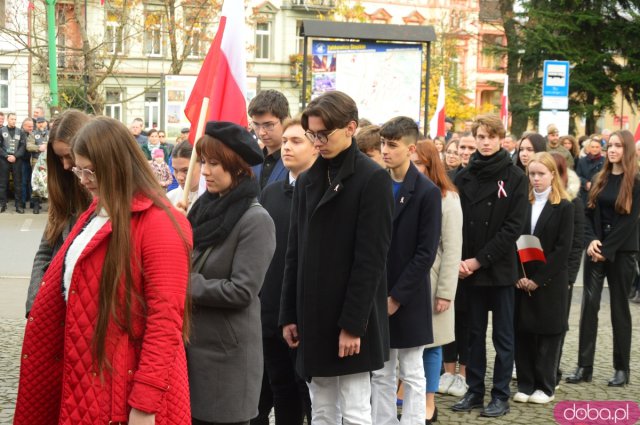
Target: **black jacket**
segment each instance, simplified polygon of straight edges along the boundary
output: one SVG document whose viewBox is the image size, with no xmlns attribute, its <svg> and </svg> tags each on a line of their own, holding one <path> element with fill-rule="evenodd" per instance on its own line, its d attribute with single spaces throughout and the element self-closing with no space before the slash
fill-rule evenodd
<svg viewBox="0 0 640 425">
<path fill-rule="evenodd" d="M 479 261 L 482 267 L 461 282 L 484 286 L 511 286 L 516 281 L 518 264 L 515 245 L 517 238 L 522 234 L 528 202 L 528 184 L 523 171 L 513 164 L 506 151 L 502 149 L 489 158 L 484 158 L 477 152 L 473 154 L 468 165 L 456 176 L 455 183 L 459 190 L 463 214 L 463 250 L 462 259 L 475 258 Z M 501 191 L 498 197 L 500 186 L 506 193 L 506 197 Z"/>
<path fill-rule="evenodd" d="M 539 287 L 530 293 L 522 290 L 516 290 L 516 329 L 525 332 L 539 334 L 559 334 L 568 329 L 567 317 L 568 295 L 568 259 L 573 239 L 574 208 L 572 202 L 563 199 L 559 204 L 554 205 L 547 201 L 539 217 L 533 234 L 539 238 L 546 258 L 546 263 L 536 261 L 523 264 L 527 277 L 535 282 Z M 524 234 L 531 234 L 531 204 L 527 209 L 527 216 Z M 519 277 L 524 276 L 520 267 Z"/>
<path fill-rule="evenodd" d="M 282 335 L 278 322 L 286 253 L 290 222 L 290 216 L 293 193 L 293 187 L 289 182 L 288 173 L 283 180 L 274 182 L 265 187 L 260 196 L 260 202 L 270 215 L 275 225 L 276 246 L 274 255 L 266 274 L 260 295 L 261 305 L 262 333 L 263 337 L 277 337 Z"/>
<path fill-rule="evenodd" d="M 14 127 L 10 133 L 8 126 L 3 126 L 5 127 L 0 128 L 0 158 L 5 159 L 5 161 L 9 154 L 5 148 L 5 142 L 4 133 L 8 134 L 8 137 L 13 137 L 16 131 L 19 131 L 20 137 L 16 143 L 14 155 L 17 161 L 23 159 L 26 155 L 26 133 L 16 127 Z"/>
<path fill-rule="evenodd" d="M 387 308 L 386 260 L 391 238 L 393 199 L 391 179 L 386 171 L 358 150 L 356 143 L 352 140 L 352 144 L 344 153 L 343 164 L 328 188 L 328 161 L 320 156 L 309 170 L 298 178 L 294 192 L 279 325 L 296 323 L 301 342 L 297 352 L 297 370 L 301 377 L 337 376 L 381 369 L 389 356 L 389 338 Z M 338 358 L 338 341 L 341 328 L 361 338 L 360 354 L 343 358 Z"/>
<path fill-rule="evenodd" d="M 638 220 L 640 213 L 640 178 L 636 174 L 633 190 L 632 208 L 630 214 L 616 214 L 612 226 L 612 231 L 606 237 L 603 233 L 601 220 L 599 203 L 596 202 L 596 207 L 593 209 L 586 207 L 585 210 L 586 215 L 585 234 L 585 246 L 587 246 L 594 240 L 598 240 L 602 242 L 601 253 L 609 262 L 614 262 L 616 253 L 620 251 L 638 252 L 639 248 L 638 225 Z"/>
<path fill-rule="evenodd" d="M 586 186 L 587 182 L 591 182 L 594 176 L 601 170 L 604 163 L 604 154 L 599 159 L 593 160 L 587 156 L 580 158 L 576 166 L 576 173 L 580 179 L 580 195 L 585 205 L 586 205 L 588 199 L 589 191 L 586 190 Z"/>
<path fill-rule="evenodd" d="M 388 294 L 401 304 L 396 313 L 389 317 L 390 341 L 391 348 L 410 348 L 433 343 L 430 270 L 435 260 L 440 237 L 442 216 L 441 201 L 442 197 L 440 189 L 423 175 L 412 163 L 396 196 L 392 238 L 388 255 L 387 268 Z"/>
</svg>

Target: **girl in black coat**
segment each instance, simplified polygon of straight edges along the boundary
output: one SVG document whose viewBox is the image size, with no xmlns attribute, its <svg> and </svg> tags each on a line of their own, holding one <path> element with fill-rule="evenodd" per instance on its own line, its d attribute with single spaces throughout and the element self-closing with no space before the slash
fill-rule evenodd
<svg viewBox="0 0 640 425">
<path fill-rule="evenodd" d="M 573 234 L 574 210 L 562 183 L 553 157 L 544 151 L 533 156 L 527 166 L 530 183 L 527 220 L 523 234 L 532 234 L 539 238 L 546 258 L 546 263 L 537 261 L 524 264 L 520 279 L 516 283 L 516 332 L 516 365 L 518 373 L 518 392 L 514 397 L 514 401 L 544 404 L 553 400 L 556 383 L 556 372 L 563 333 L 567 329 L 568 260 Z"/>
<path fill-rule="evenodd" d="M 602 171 L 595 176 L 589 195 L 586 211 L 587 223 L 585 227 L 586 239 L 588 243 L 584 275 L 584 290 L 580 322 L 578 367 L 574 374 L 567 378 L 567 383 L 590 382 L 592 375 L 598 325 L 598 314 L 604 278 L 607 278 L 610 296 L 611 319 L 613 330 L 613 360 L 615 373 L 608 386 L 625 386 L 629 381 L 631 338 L 631 317 L 627 298 L 635 275 L 635 256 L 638 251 L 638 218 L 640 211 L 640 184 L 633 135 L 628 131 L 624 130 L 611 134 L 608 144 L 607 155 Z"/>
</svg>

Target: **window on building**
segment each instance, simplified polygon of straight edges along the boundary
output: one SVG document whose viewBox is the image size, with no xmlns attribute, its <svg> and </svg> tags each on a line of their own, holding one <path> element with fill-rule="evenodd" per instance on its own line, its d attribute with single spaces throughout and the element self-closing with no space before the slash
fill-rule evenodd
<svg viewBox="0 0 640 425">
<path fill-rule="evenodd" d="M 6 13 L 5 0 L 0 0 L 0 28 L 4 28 L 6 24 Z"/>
<path fill-rule="evenodd" d="M 296 25 L 296 43 L 297 53 L 299 54 L 303 54 L 304 52 L 304 37 L 302 34 L 302 22 L 298 21 Z"/>
<path fill-rule="evenodd" d="M 150 56 L 162 56 L 163 52 L 162 22 L 162 15 L 158 12 L 151 12 L 147 11 L 145 21 L 144 44 L 144 53 Z"/>
<path fill-rule="evenodd" d="M 160 111 L 159 92 L 154 92 L 145 94 L 144 119 L 144 128 L 158 128 L 160 121 Z"/>
<path fill-rule="evenodd" d="M 487 107 L 484 105 L 491 105 L 495 107 L 493 108 L 498 108 L 500 104 L 501 100 L 501 92 L 494 89 L 486 90 L 481 92 L 481 106 Z"/>
<path fill-rule="evenodd" d="M 122 27 L 119 20 L 117 15 L 113 13 L 107 13 L 107 20 L 106 24 L 104 41 L 107 53 L 114 54 L 122 54 L 124 51 L 123 34 Z"/>
<path fill-rule="evenodd" d="M 207 44 L 206 39 L 206 23 L 209 15 L 205 9 L 193 7 L 195 8 L 185 9 L 184 43 L 189 57 L 203 57 L 206 53 Z"/>
<path fill-rule="evenodd" d="M 117 120 L 122 121 L 122 92 L 117 89 L 107 89 L 105 99 L 106 100 L 105 104 L 104 115 L 113 118 Z"/>
<path fill-rule="evenodd" d="M 0 68 L 0 108 L 4 109 L 9 108 L 9 68 Z"/>
<path fill-rule="evenodd" d="M 262 22 L 256 24 L 256 45 L 255 58 L 258 59 L 266 60 L 270 59 L 271 29 L 271 22 Z"/>
<path fill-rule="evenodd" d="M 503 54 L 499 50 L 503 45 L 503 35 L 485 34 L 482 37 L 482 46 L 480 67 L 483 69 L 498 70 L 501 65 Z"/>
</svg>

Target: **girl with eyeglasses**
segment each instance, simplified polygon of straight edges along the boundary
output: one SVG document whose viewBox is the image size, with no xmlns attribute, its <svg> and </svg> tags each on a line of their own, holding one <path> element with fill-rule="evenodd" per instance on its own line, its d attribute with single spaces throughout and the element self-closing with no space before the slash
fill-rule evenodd
<svg viewBox="0 0 640 425">
<path fill-rule="evenodd" d="M 106 116 L 89 120 L 72 139 L 73 170 L 80 182 L 94 197 L 90 206 L 79 218 L 43 277 L 40 289 L 30 313 L 23 344 L 19 387 L 14 424 L 69 423 L 79 424 L 118 423 L 141 425 L 157 423 L 190 424 L 190 404 L 184 344 L 189 334 L 190 306 L 188 293 L 191 232 L 187 219 L 170 205 L 131 133 L 122 123 Z M 172 252 L 171 261 L 167 261 L 165 252 Z"/>
</svg>

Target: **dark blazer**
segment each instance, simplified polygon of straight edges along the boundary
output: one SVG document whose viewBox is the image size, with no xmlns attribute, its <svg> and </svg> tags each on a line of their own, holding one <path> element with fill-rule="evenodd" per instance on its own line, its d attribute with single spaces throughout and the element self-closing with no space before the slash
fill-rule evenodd
<svg viewBox="0 0 640 425">
<path fill-rule="evenodd" d="M 580 195 L 585 205 L 586 205 L 589 193 L 586 189 L 587 182 L 591 182 L 594 176 L 601 170 L 604 163 L 604 154 L 597 160 L 592 160 L 587 157 L 583 157 L 579 159 L 576 165 L 576 173 L 580 179 Z"/>
<path fill-rule="evenodd" d="M 263 337 L 277 337 L 282 335 L 278 322 L 286 253 L 287 248 L 293 192 L 293 186 L 289 183 L 288 176 L 283 180 L 275 182 L 265 187 L 260 196 L 260 202 L 273 220 L 275 225 L 276 246 L 274 255 L 267 271 L 260 294 L 261 304 L 262 333 Z"/>
<path fill-rule="evenodd" d="M 441 207 L 442 197 L 441 190 L 411 164 L 403 182 L 395 198 L 395 208 L 392 238 L 387 260 L 387 278 L 389 295 L 402 304 L 395 314 L 389 317 L 390 343 L 391 348 L 410 348 L 433 343 L 430 274 L 424 272 L 430 270 L 436 258 L 441 230 L 442 211 Z"/>
<path fill-rule="evenodd" d="M 277 161 L 272 172 L 267 181 L 266 185 L 270 184 L 277 181 L 284 180 L 288 175 L 288 169 L 284 166 L 281 156 Z M 252 167 L 253 172 L 256 177 L 257 181 L 260 182 L 260 176 L 263 168 L 263 164 L 259 164 Z"/>
<path fill-rule="evenodd" d="M 463 248 L 462 259 L 475 258 L 479 261 L 482 267 L 461 282 L 484 286 L 509 286 L 514 284 L 517 276 L 518 262 L 515 246 L 515 242 L 523 230 L 528 199 L 528 183 L 522 170 L 511 163 L 509 158 L 509 164 L 496 173 L 493 179 L 481 181 L 465 167 L 456 177 L 455 183 L 459 190 L 463 212 Z M 503 181 L 507 196 L 498 197 L 498 181 Z"/>
<path fill-rule="evenodd" d="M 537 261 L 524 264 L 527 277 L 535 282 L 540 287 L 531 293 L 521 290 L 516 290 L 516 329 L 525 332 L 539 334 L 560 334 L 568 329 L 567 317 L 568 295 L 568 260 L 573 238 L 574 216 L 574 206 L 569 200 L 563 200 L 558 204 L 554 205 L 547 201 L 536 224 L 533 234 L 539 238 L 546 258 L 546 263 Z M 531 234 L 531 204 L 527 209 L 527 215 L 524 234 Z M 523 277 L 522 267 L 519 276 Z"/>
<path fill-rule="evenodd" d="M 602 242 L 601 253 L 607 260 L 611 262 L 615 261 L 615 256 L 618 251 L 626 251 L 637 252 L 639 248 L 638 225 L 638 220 L 640 213 L 640 179 L 636 173 L 632 196 L 632 206 L 631 213 L 623 215 L 616 213 L 612 227 L 612 231 L 605 237 L 602 231 L 602 227 L 599 203 L 596 202 L 596 207 L 593 209 L 586 207 L 585 210 L 586 219 L 585 232 L 585 246 L 587 246 L 594 240 L 598 240 Z"/>
<path fill-rule="evenodd" d="M 353 139 L 351 146 L 345 151 L 342 166 L 328 188 L 328 161 L 320 156 L 311 168 L 298 178 L 294 191 L 279 325 L 297 324 L 300 342 L 296 355 L 298 374 L 303 377 L 338 376 L 380 369 L 389 357 L 389 338 L 387 308 L 386 260 L 391 238 L 393 210 L 393 197 L 391 180 L 387 172 L 361 152 Z M 360 354 L 343 358 L 338 358 L 338 341 L 341 328 L 361 338 Z"/>
<path fill-rule="evenodd" d="M 165 145 L 160 144 L 157 149 L 161 149 L 164 155 L 164 159 L 167 164 L 171 163 L 169 162 L 172 151 L 171 148 Z M 140 146 L 147 160 L 152 160 L 152 153 L 149 148 L 147 143 L 144 144 Z"/>
</svg>

